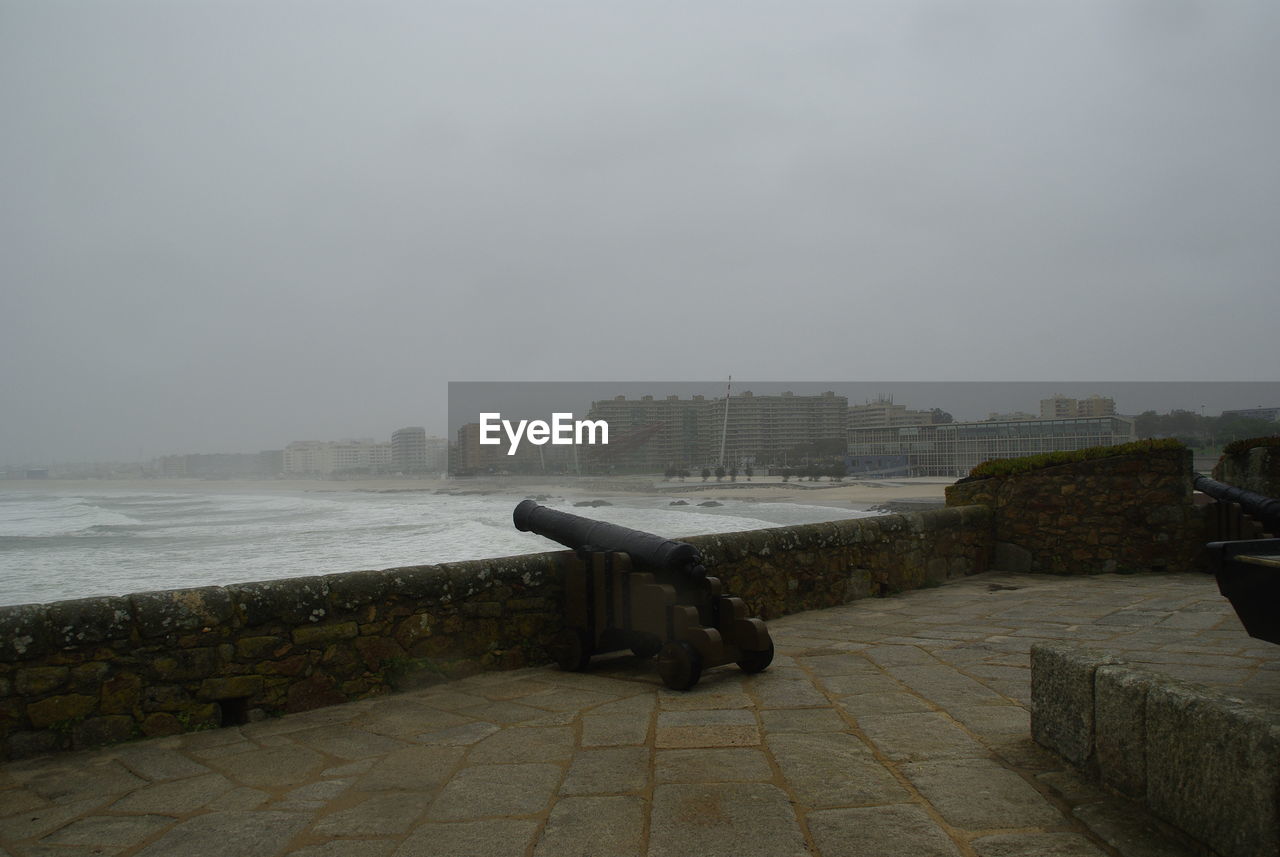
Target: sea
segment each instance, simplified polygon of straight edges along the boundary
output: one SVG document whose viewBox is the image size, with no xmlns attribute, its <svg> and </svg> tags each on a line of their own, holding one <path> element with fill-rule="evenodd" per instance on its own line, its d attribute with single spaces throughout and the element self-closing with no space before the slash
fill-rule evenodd
<svg viewBox="0 0 1280 857">
<path fill-rule="evenodd" d="M 325 491 L 208 492 L 116 489 L 62 490 L 51 487 L 46 491 L 0 490 L 0 606 L 93 597 L 485 558 L 562 549 L 542 536 L 515 530 L 511 511 L 528 494 Z M 609 506 L 576 507 L 582 496 L 544 496 L 538 501 L 555 508 L 673 538 L 844 519 L 872 514 L 844 508 L 777 502 L 719 499 L 720 506 L 706 507 L 696 495 L 686 498 L 689 505 L 671 506 L 672 497 L 609 496 Z"/>
</svg>

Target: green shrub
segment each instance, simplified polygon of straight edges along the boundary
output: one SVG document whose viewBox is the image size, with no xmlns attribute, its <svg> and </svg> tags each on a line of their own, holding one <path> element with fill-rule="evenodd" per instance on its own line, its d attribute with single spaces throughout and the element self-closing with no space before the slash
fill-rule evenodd
<svg viewBox="0 0 1280 857">
<path fill-rule="evenodd" d="M 1232 441 L 1223 447 L 1222 455 L 1233 455 L 1243 453 L 1253 448 L 1266 447 L 1280 447 L 1280 436 L 1266 436 Z"/>
<path fill-rule="evenodd" d="M 1147 439 L 1119 445 L 1094 447 L 1070 451 L 1058 451 L 1032 456 L 1008 459 L 994 459 L 983 462 L 973 468 L 966 479 L 972 480 L 1026 473 L 1049 467 L 1076 462 L 1135 454 L 1141 454 L 1164 450 L 1182 450 L 1187 448 L 1180 440 L 1167 439 Z"/>
</svg>

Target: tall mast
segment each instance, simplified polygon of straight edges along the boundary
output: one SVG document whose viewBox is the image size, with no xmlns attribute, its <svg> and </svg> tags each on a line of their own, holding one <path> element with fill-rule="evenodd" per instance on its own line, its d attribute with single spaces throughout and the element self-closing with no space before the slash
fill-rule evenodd
<svg viewBox="0 0 1280 857">
<path fill-rule="evenodd" d="M 718 466 L 723 468 L 724 464 L 728 411 L 732 378 L 730 374 L 726 388 L 724 412 L 722 427 L 722 435 L 720 449 Z"/>
</svg>

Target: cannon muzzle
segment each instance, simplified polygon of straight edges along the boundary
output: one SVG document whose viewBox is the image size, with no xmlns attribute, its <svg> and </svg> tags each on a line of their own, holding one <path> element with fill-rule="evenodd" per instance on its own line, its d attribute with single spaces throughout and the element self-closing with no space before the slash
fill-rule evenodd
<svg viewBox="0 0 1280 857">
<path fill-rule="evenodd" d="M 1198 473 L 1193 473 L 1192 478 L 1195 489 L 1219 501 L 1237 503 L 1245 513 L 1259 520 L 1273 533 L 1280 530 L 1280 499 L 1271 498 L 1245 489 L 1223 483 Z"/>
<path fill-rule="evenodd" d="M 514 526 L 520 531 L 536 533 L 574 550 L 627 552 L 635 563 L 659 571 L 675 572 L 694 582 L 705 580 L 706 572 L 700 552 L 693 545 L 663 538 L 657 535 L 606 522 L 589 519 L 545 507 L 527 498 L 518 504 L 513 513 Z"/>
</svg>

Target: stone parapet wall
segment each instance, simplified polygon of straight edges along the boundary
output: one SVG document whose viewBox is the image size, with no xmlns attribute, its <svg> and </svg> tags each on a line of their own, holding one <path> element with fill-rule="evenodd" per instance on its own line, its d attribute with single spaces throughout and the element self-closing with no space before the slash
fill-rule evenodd
<svg viewBox="0 0 1280 857">
<path fill-rule="evenodd" d="M 1123 662 L 1102 652 L 1059 644 L 1035 644 L 1031 650 L 1032 736 L 1037 743 L 1057 753 L 1087 776 L 1143 803 L 1157 816 L 1224 857 L 1250 857 L 1280 853 L 1280 715 L 1273 709 L 1244 703 L 1219 692 Z"/>
<path fill-rule="evenodd" d="M 0 757 L 10 758 L 218 726 L 251 718 L 304 710 L 377 694 L 399 687 L 491 669 L 515 668 L 545 661 L 545 645 L 561 627 L 563 551 L 504 558 L 50 603 L 0 608 Z M 730 593 L 745 598 L 751 614 L 767 618 L 918 587 L 985 570 L 990 552 L 990 513 L 981 507 L 950 509 L 692 538 Z"/>
<path fill-rule="evenodd" d="M 482 669 L 516 667 L 542 658 L 541 642 L 559 627 L 560 587 L 555 553 L 474 562 L 371 571 L 0 608 L 0 734 L 8 757 L 206 728 L 244 719 L 250 712 L 281 713 L 299 711 L 379 693 L 400 683 L 467 674 Z"/>
<path fill-rule="evenodd" d="M 946 488 L 948 506 L 987 505 L 992 511 L 996 551 L 994 564 L 1003 570 L 1065 574 L 1191 570 L 1203 542 L 1203 522 L 1192 503 L 1190 450 L 1161 450 L 1062 464 L 1024 473 L 965 481 Z"/>
<path fill-rule="evenodd" d="M 767 619 L 796 612 L 833 606 L 866 597 L 886 595 L 932 585 L 988 569 L 992 551 L 990 510 L 979 505 L 881 516 L 820 524 L 693 537 L 685 540 L 697 546 L 728 592 L 744 599 L 755 614 Z"/>
</svg>

